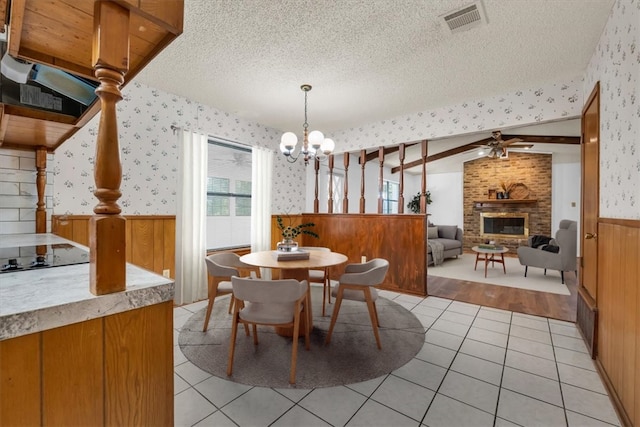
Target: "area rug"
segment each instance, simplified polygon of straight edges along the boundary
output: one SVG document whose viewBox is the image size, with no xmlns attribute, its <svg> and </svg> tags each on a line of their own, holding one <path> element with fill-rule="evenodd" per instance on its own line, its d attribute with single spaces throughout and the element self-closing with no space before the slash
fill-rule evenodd
<svg viewBox="0 0 640 427">
<path fill-rule="evenodd" d="M 445 259 L 442 265 L 428 267 L 428 275 L 489 284 L 566 295 L 570 295 L 567 286 L 561 283 L 560 272 L 553 270 L 547 270 L 546 276 L 542 268 L 529 267 L 526 278 L 524 272 L 525 267 L 520 264 L 518 258 L 510 257 L 505 257 L 506 275 L 502 265 L 497 263 L 492 267 L 490 262 L 487 269 L 487 278 L 484 277 L 484 261 L 479 261 L 476 269 L 474 272 L 475 254 L 464 254 L 456 258 Z"/>
<path fill-rule="evenodd" d="M 322 317 L 322 287 L 312 286 L 312 296 L 314 327 L 310 338 L 310 351 L 305 351 L 303 338 L 299 339 L 296 382 L 295 387 L 289 384 L 292 339 L 280 336 L 270 327 L 258 327 L 259 344 L 254 346 L 252 337 L 247 337 L 241 327 L 238 332 L 232 377 L 226 375 L 231 328 L 231 316 L 227 313 L 229 297 L 216 300 L 207 332 L 201 332 L 206 308 L 201 310 L 190 317 L 181 330 L 178 341 L 183 354 L 194 364 L 204 371 L 221 378 L 248 385 L 282 388 L 292 387 L 308 389 L 356 383 L 387 374 L 409 362 L 424 345 L 424 328 L 415 316 L 398 304 L 381 297 L 376 302 L 380 324 L 381 351 L 377 348 L 366 304 L 359 302 L 343 300 L 330 345 L 324 344 L 334 304 L 327 305 L 327 317 Z"/>
</svg>

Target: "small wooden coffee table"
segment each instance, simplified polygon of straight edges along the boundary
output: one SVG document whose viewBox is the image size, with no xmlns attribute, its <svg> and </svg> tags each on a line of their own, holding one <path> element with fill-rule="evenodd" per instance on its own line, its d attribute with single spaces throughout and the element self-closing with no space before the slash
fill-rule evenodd
<svg viewBox="0 0 640 427">
<path fill-rule="evenodd" d="M 477 246 L 472 247 L 472 249 L 476 254 L 476 259 L 474 267 L 474 271 L 476 270 L 478 261 L 484 260 L 485 265 L 484 269 L 484 273 L 485 279 L 487 276 L 487 267 L 490 261 L 492 263 L 492 267 L 494 267 L 494 263 L 499 263 L 503 265 L 504 274 L 506 274 L 506 268 L 504 260 L 504 253 L 508 252 L 508 248 L 504 247 L 496 248 L 497 249 L 484 248 Z M 500 254 L 500 259 L 496 259 L 496 255 Z M 485 254 L 483 258 L 480 257 L 481 254 Z"/>
</svg>

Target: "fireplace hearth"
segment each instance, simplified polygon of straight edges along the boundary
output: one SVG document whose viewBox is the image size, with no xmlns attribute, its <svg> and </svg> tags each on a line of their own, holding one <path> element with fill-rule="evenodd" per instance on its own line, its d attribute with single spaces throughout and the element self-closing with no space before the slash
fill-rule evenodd
<svg viewBox="0 0 640 427">
<path fill-rule="evenodd" d="M 528 238 L 529 234 L 529 218 L 528 213 L 522 213 L 504 212 L 492 213 L 484 212 L 480 214 L 480 235 L 483 237 L 491 237 Z"/>
</svg>

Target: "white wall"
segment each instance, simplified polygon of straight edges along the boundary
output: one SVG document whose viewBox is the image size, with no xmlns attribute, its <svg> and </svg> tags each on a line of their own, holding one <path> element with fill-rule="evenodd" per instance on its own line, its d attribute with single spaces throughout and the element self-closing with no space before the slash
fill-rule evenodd
<svg viewBox="0 0 640 427">
<path fill-rule="evenodd" d="M 431 194 L 432 203 L 428 207 L 427 212 L 430 213 L 429 219 L 433 224 L 440 225 L 458 225 L 458 227 L 463 228 L 463 174 L 460 172 L 427 174 L 427 188 Z"/>
</svg>

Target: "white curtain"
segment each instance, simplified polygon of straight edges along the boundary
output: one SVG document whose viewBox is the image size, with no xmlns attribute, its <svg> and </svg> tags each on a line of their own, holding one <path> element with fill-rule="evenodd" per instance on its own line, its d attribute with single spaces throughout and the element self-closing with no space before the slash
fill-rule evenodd
<svg viewBox="0 0 640 427">
<path fill-rule="evenodd" d="M 251 215 L 251 252 L 271 250 L 271 210 L 274 152 L 265 148 L 253 146 L 252 149 L 252 192 Z M 263 269 L 262 274 L 263 278 L 270 278 L 269 272 Z"/>
<path fill-rule="evenodd" d="M 206 191 L 207 169 L 207 135 L 179 129 L 178 134 L 178 140 L 180 156 L 180 180 L 177 197 L 176 234 L 176 249 L 175 304 L 186 304 L 207 298 L 207 277 L 205 261 L 206 251 Z"/>
</svg>

